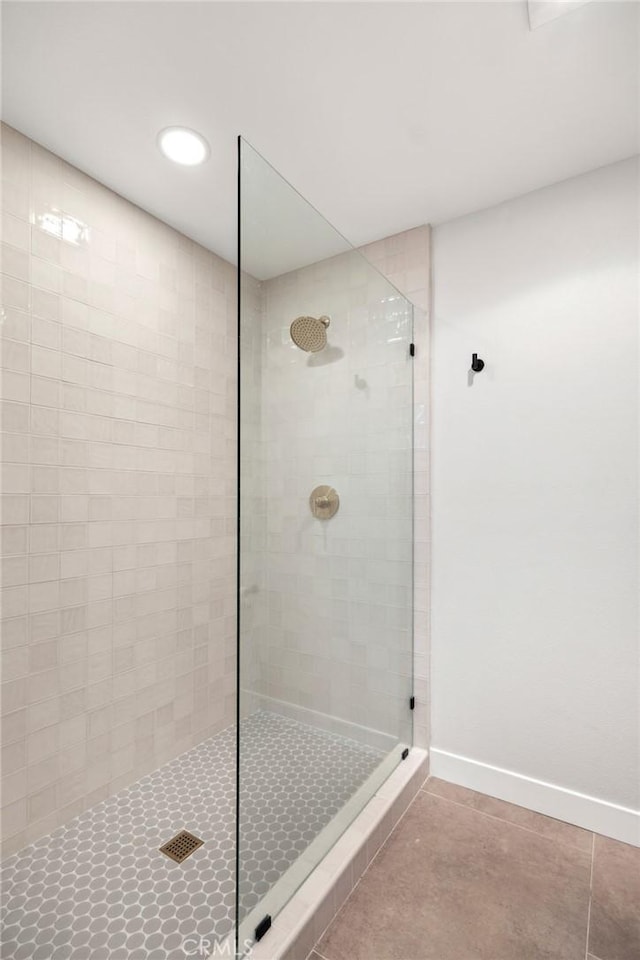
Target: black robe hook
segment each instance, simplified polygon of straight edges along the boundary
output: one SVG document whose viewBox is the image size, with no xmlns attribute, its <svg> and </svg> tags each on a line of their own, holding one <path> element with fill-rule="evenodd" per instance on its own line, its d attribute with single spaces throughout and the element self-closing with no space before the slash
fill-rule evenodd
<svg viewBox="0 0 640 960">
<path fill-rule="evenodd" d="M 471 370 L 477 373 L 483 370 L 485 365 L 483 360 L 478 358 L 478 354 L 473 352 L 472 357 Z"/>
</svg>

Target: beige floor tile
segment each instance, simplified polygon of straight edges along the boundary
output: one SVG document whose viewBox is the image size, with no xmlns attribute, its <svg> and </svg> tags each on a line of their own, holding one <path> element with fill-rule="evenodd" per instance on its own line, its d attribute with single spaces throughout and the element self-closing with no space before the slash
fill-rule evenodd
<svg viewBox="0 0 640 960">
<path fill-rule="evenodd" d="M 596 835 L 594 850 L 593 881 L 593 893 L 590 926 L 589 949 L 600 960 L 638 960 L 640 956 L 640 849 Z"/>
<path fill-rule="evenodd" d="M 430 778 L 422 789 L 426 791 L 458 803 L 469 806 L 478 811 L 507 821 L 558 842 L 570 844 L 590 853 L 592 848 L 593 834 L 586 830 L 536 812 L 436 778 Z"/>
<path fill-rule="evenodd" d="M 591 855 L 573 846 L 558 843 L 507 822 L 480 815 L 471 808 L 421 792 L 316 949 L 326 960 L 585 960 Z"/>
</svg>

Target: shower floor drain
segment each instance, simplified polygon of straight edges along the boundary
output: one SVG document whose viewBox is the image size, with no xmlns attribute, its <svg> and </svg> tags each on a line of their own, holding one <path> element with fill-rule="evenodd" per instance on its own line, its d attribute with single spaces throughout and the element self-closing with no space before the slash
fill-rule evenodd
<svg viewBox="0 0 640 960">
<path fill-rule="evenodd" d="M 175 862 L 181 863 L 203 844 L 203 841 L 187 831 L 182 831 L 161 847 L 160 851 Z"/>
</svg>

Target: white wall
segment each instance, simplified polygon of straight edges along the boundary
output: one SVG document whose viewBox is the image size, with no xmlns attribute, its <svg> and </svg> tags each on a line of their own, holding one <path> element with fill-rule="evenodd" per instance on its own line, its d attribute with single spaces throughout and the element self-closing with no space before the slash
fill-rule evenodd
<svg viewBox="0 0 640 960">
<path fill-rule="evenodd" d="M 433 606 L 433 771 L 633 841 L 638 826 L 632 815 L 610 805 L 639 809 L 638 536 L 638 166 L 630 159 L 434 229 Z M 486 369 L 468 385 L 467 374 L 473 350 L 486 361 Z M 533 778 L 561 789 L 536 787 Z"/>
</svg>

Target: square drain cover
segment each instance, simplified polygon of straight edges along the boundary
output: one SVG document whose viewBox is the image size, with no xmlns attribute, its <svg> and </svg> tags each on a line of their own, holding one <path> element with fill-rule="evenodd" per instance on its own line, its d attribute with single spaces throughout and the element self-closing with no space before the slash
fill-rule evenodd
<svg viewBox="0 0 640 960">
<path fill-rule="evenodd" d="M 160 851 L 174 861 L 180 863 L 188 857 L 198 848 L 203 845 L 203 841 L 187 831 L 182 831 L 161 847 Z"/>
</svg>

